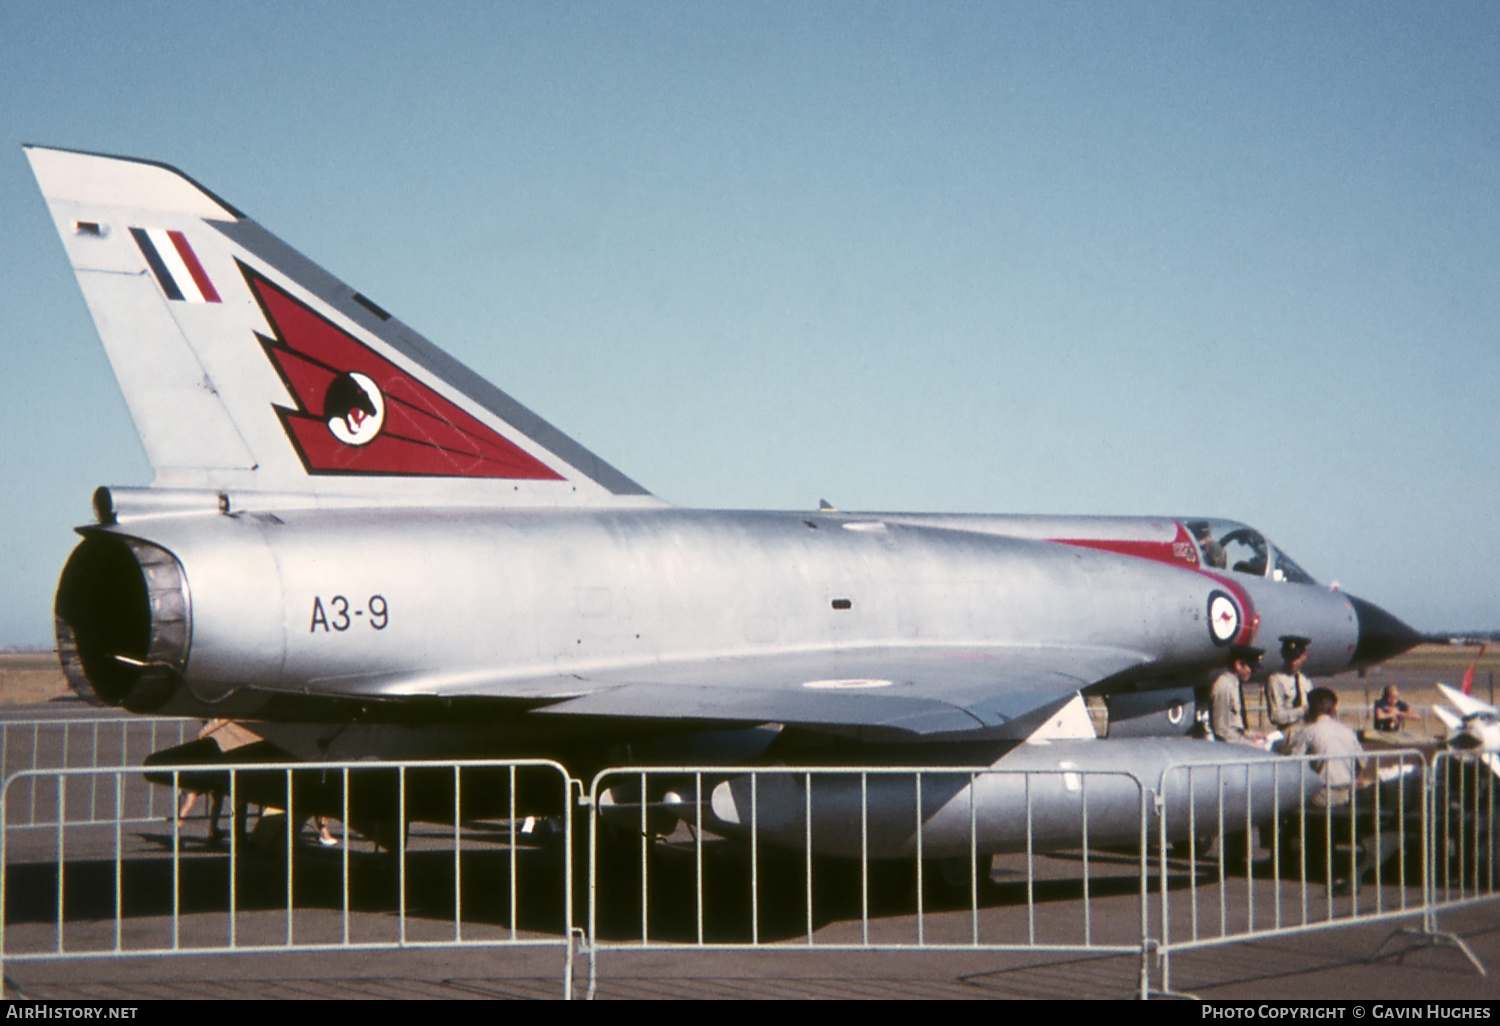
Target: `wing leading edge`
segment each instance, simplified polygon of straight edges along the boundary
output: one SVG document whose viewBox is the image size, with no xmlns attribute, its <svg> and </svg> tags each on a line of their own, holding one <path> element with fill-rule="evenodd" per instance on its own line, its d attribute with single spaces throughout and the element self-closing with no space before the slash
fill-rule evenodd
<svg viewBox="0 0 1500 1026">
<path fill-rule="evenodd" d="M 1022 738 L 1083 688 L 1141 665 L 1147 659 L 1136 651 L 1076 646 L 1030 646 L 1020 647 L 866 648 L 759 656 L 733 656 L 582 673 L 489 680 L 427 677 L 339 682 L 342 687 L 370 697 L 416 697 L 548 700 L 528 715 L 616 718 L 679 722 L 780 723 L 818 728 L 928 737 L 947 734 Z"/>
</svg>

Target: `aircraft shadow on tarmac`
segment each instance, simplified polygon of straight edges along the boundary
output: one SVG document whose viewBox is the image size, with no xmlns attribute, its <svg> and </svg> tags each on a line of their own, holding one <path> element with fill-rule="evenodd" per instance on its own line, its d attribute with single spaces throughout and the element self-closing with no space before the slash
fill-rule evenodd
<svg viewBox="0 0 1500 1026">
<path fill-rule="evenodd" d="M 566 852 L 556 821 L 539 820 L 536 833 L 514 836 L 504 820 L 463 823 L 460 858 L 454 858 L 452 826 L 415 825 L 406 842 L 404 873 L 397 855 L 350 832 L 348 904 L 351 921 L 390 924 L 404 903 L 409 931 L 437 936 L 452 929 L 459 892 L 465 937 L 510 932 L 514 883 L 514 930 L 527 936 L 563 935 Z M 864 880 L 858 861 L 816 855 L 811 861 L 812 915 L 808 916 L 808 863 L 802 852 L 759 846 L 753 883 L 749 845 L 705 834 L 701 847 L 702 941 L 709 943 L 773 942 L 806 937 L 807 931 L 856 927 L 864 914 L 872 924 L 909 924 L 918 909 L 916 866 L 912 861 L 870 861 Z M 970 908 L 986 917 L 991 941 L 1020 942 L 1028 909 L 1048 908 L 1045 918 L 1055 926 L 1081 917 L 1085 892 L 1092 903 L 1131 901 L 1140 894 L 1139 854 L 1122 848 L 1088 852 L 1087 880 L 1081 851 L 1038 854 L 1029 880 L 1023 856 L 999 856 L 971 893 L 965 859 L 956 880 L 934 861 L 924 867 L 920 907 L 929 917 L 968 921 Z M 229 850 L 204 843 L 201 820 L 183 833 L 174 883 L 171 827 L 127 834 L 118 868 L 120 917 L 126 923 L 170 918 L 175 904 L 185 922 L 196 916 L 224 920 L 230 907 Z M 651 941 L 693 944 L 699 937 L 699 847 L 685 829 L 646 845 L 645 913 Z M 595 900 L 597 936 L 603 940 L 639 940 L 642 935 L 641 835 L 607 826 L 601 830 Z M 34 949 L 24 931 L 45 931 L 57 923 L 58 873 L 53 843 L 39 836 L 6 867 L 7 950 Z M 107 844 L 75 844 L 71 830 L 62 881 L 66 931 L 114 921 L 117 865 Z M 308 832 L 292 846 L 290 895 L 300 937 L 303 919 L 337 920 L 343 910 L 345 851 L 315 846 Z M 247 920 L 288 909 L 286 834 L 273 832 L 237 846 L 234 907 Z M 1170 890 L 1215 888 L 1221 871 L 1217 851 L 1204 847 L 1193 864 L 1174 851 L 1168 861 Z M 587 823 L 574 825 L 574 923 L 585 926 L 588 916 Z M 1228 859 L 1224 887 L 1276 886 L 1268 851 L 1259 848 L 1252 871 Z M 1280 863 L 1280 882 L 1298 881 L 1300 860 L 1285 854 Z M 1160 891 L 1158 854 L 1153 849 L 1148 862 L 1148 893 Z M 1393 851 L 1384 851 L 1387 885 L 1400 885 Z M 1491 862 L 1486 859 L 1465 874 L 1487 875 Z M 1309 882 L 1317 885 L 1322 859 L 1314 858 Z M 1409 876 L 1419 868 L 1415 850 L 1406 863 Z"/>
<path fill-rule="evenodd" d="M 749 942 L 752 911 L 758 905 L 758 937 L 763 943 L 805 936 L 808 925 L 806 863 L 801 853 L 760 846 L 756 858 L 758 873 L 752 898 L 751 851 L 743 843 L 706 836 L 701 852 L 705 942 Z M 129 834 L 118 869 L 120 916 L 124 922 L 169 919 L 175 904 L 185 922 L 194 917 L 225 918 L 230 907 L 228 847 L 206 844 L 197 823 L 183 835 L 174 884 L 171 828 Z M 510 928 L 512 857 L 506 825 L 464 824 L 460 862 L 463 928 Z M 697 860 L 693 845 L 654 842 L 649 846 L 647 880 L 649 936 L 655 941 L 692 943 L 697 937 Z M 522 934 L 560 935 L 564 930 L 564 848 L 559 837 L 518 838 L 514 856 L 516 930 Z M 409 923 L 451 928 L 455 913 L 455 866 L 451 828 L 414 829 L 405 856 L 405 908 Z M 597 931 L 604 940 L 641 937 L 641 866 L 639 839 L 617 834 L 601 845 L 597 885 Z M 284 834 L 267 845 L 244 840 L 237 846 L 234 904 L 240 916 L 284 912 L 289 902 Z M 57 921 L 58 875 L 56 859 L 36 850 L 35 857 L 7 866 L 5 921 L 12 947 L 26 927 L 53 927 Z M 65 929 L 112 922 L 116 907 L 116 862 L 95 846 L 91 856 L 69 856 L 64 862 L 63 893 Z M 400 909 L 402 875 L 396 855 L 357 838 L 348 854 L 350 916 L 389 919 Z M 305 834 L 293 848 L 291 902 L 296 915 L 339 915 L 343 906 L 343 850 L 315 847 Z M 813 859 L 813 928 L 860 921 L 862 883 L 859 862 L 818 856 Z M 915 863 L 870 861 L 867 912 L 871 920 L 910 918 L 917 910 Z M 1080 902 L 1085 888 L 1076 867 L 1064 856 L 1049 877 L 1033 880 L 1029 896 L 1038 906 Z M 970 910 L 969 882 L 949 883 L 932 863 L 925 869 L 922 908 L 929 915 Z M 1094 900 L 1138 894 L 1133 860 L 1120 858 L 1117 866 L 1095 861 L 1088 891 Z M 1029 891 L 1026 879 L 981 879 L 977 894 L 979 911 L 1025 908 Z M 580 832 L 574 864 L 574 920 L 581 926 L 587 921 L 587 835 Z"/>
<path fill-rule="evenodd" d="M 208 845 L 199 837 L 183 838 L 174 881 L 171 831 L 134 834 L 135 849 L 119 861 L 119 906 L 123 921 L 171 917 L 175 903 L 182 917 L 226 916 L 230 907 L 230 859 L 228 845 Z M 464 926 L 510 926 L 512 854 L 508 846 L 487 843 L 465 828 L 459 862 Z M 409 922 L 454 923 L 456 862 L 450 832 L 446 838 L 414 833 L 405 856 L 405 910 Z M 516 926 L 519 931 L 562 934 L 564 925 L 561 851 L 518 840 L 514 854 Z M 288 908 L 288 866 L 283 834 L 266 845 L 246 839 L 237 844 L 233 901 L 237 912 L 247 917 Z M 402 871 L 396 855 L 356 839 L 348 855 L 348 906 L 351 917 L 393 917 L 401 907 Z M 338 848 L 319 848 L 302 839 L 292 849 L 290 900 L 297 915 L 342 912 L 344 853 Z M 63 898 L 66 923 L 111 921 L 116 909 L 116 862 L 106 858 L 69 858 L 64 863 Z M 8 930 L 24 924 L 56 924 L 59 875 L 56 860 L 13 863 L 7 867 L 5 922 Z"/>
<path fill-rule="evenodd" d="M 812 860 L 812 929 L 860 922 L 863 907 L 871 920 L 910 921 L 918 911 L 917 868 L 914 861 L 871 860 L 864 875 L 858 860 L 816 856 Z M 751 854 L 744 843 L 705 839 L 703 863 L 704 942 L 745 942 L 752 937 Z M 652 852 L 648 881 L 650 938 L 663 941 L 692 942 L 697 938 L 696 854 L 690 843 L 656 845 Z M 804 853 L 761 846 L 757 853 L 758 936 L 762 942 L 806 938 L 809 917 L 807 912 L 808 866 Z M 979 912 L 1025 911 L 1029 889 L 1025 876 L 986 877 L 982 858 L 978 886 L 971 890 L 966 863 L 956 879 L 947 878 L 938 862 L 924 864 L 920 908 L 927 915 Z M 599 933 L 603 938 L 640 938 L 640 864 L 637 852 L 623 852 L 605 860 L 600 872 Z M 1056 864 L 1030 884 L 1030 899 L 1036 905 L 1082 904 L 1085 886 L 1076 864 L 1061 863 L 1062 877 Z M 1102 874 L 1096 865 L 1088 886 L 1091 899 L 1138 895 L 1140 882 L 1133 872 L 1114 867 Z"/>
</svg>

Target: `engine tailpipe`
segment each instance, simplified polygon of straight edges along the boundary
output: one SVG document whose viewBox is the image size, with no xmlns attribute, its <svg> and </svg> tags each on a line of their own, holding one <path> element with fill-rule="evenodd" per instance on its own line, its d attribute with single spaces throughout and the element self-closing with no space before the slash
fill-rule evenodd
<svg viewBox="0 0 1500 1026">
<path fill-rule="evenodd" d="M 190 602 L 185 575 L 178 560 L 167 550 L 139 540 L 107 532 L 90 532 L 70 556 L 60 578 L 54 609 L 57 648 L 64 672 L 72 688 L 89 702 L 147 712 L 158 708 L 170 698 L 185 672 L 191 633 Z"/>
</svg>

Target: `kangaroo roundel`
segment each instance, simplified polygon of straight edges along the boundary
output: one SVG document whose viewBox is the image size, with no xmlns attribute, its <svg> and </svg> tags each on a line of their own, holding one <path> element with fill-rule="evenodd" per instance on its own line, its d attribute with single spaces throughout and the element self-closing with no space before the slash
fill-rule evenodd
<svg viewBox="0 0 1500 1026">
<path fill-rule="evenodd" d="M 1238 606 L 1226 592 L 1215 591 L 1210 594 L 1208 606 L 1209 630 L 1214 643 L 1221 645 L 1229 643 L 1238 632 L 1242 618 Z"/>
</svg>

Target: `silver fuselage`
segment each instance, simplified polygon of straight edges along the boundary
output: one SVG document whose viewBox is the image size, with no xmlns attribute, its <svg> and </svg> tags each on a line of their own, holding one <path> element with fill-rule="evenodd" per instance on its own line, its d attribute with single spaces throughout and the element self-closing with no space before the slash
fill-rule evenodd
<svg viewBox="0 0 1500 1026">
<path fill-rule="evenodd" d="M 1314 638 L 1312 674 L 1345 669 L 1359 637 L 1355 612 L 1344 596 L 1327 588 L 1169 563 L 1046 538 L 1120 538 L 1161 526 L 1162 520 L 676 510 L 537 511 L 405 510 L 385 508 L 152 515 L 93 529 L 145 541 L 176 558 L 184 617 L 174 710 L 210 714 L 236 692 L 367 697 L 522 695 L 543 701 L 576 693 L 567 676 L 719 658 L 885 647 L 1081 647 L 1130 653 L 1135 669 L 1120 676 L 1120 684 L 1215 667 L 1225 654 L 1205 622 L 1209 595 L 1231 586 L 1247 609 L 1240 641 L 1296 633 Z"/>
</svg>

